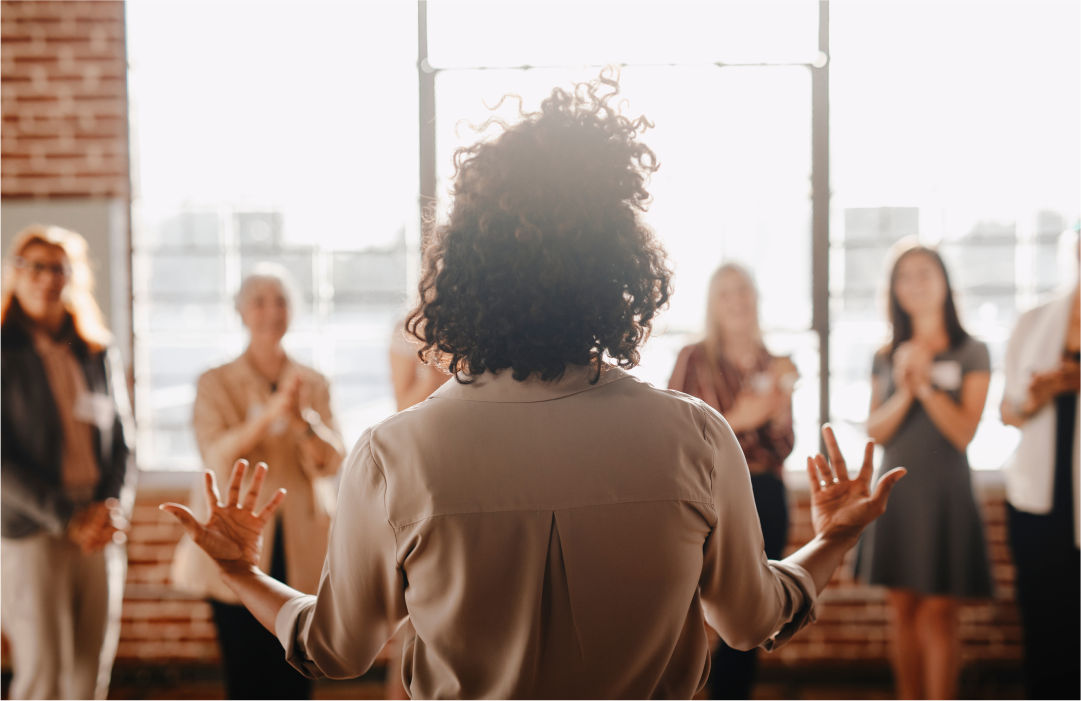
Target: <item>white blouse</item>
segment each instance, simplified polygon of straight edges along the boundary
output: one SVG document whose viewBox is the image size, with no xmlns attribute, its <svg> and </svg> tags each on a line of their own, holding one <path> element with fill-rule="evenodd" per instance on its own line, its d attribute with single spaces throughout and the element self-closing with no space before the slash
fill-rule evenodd
<svg viewBox="0 0 1081 701">
<path fill-rule="evenodd" d="M 1060 364 L 1065 344 L 1074 292 L 1027 311 L 1020 317 L 1008 345 L 1005 360 L 1005 400 L 1019 406 L 1026 398 L 1033 373 L 1050 371 Z M 1017 510 L 1045 515 L 1051 511 L 1053 499 L 1056 432 L 1056 406 L 1051 401 L 1025 422 L 1021 430 L 1021 440 L 1016 452 L 1003 469 L 1008 500 Z M 1073 456 L 1073 481 L 1075 544 L 1081 545 L 1081 511 L 1078 501 L 1081 478 L 1079 471 L 1079 443 L 1081 428 L 1080 423 L 1074 433 Z M 1074 419 L 1081 422 L 1081 401 Z"/>
<path fill-rule="evenodd" d="M 408 617 L 415 631 L 405 643 L 402 676 L 413 698 L 554 697 L 690 697 L 704 686 L 711 663 L 704 624 L 708 621 L 729 645 L 742 649 L 780 646 L 813 618 L 816 593 L 811 576 L 799 566 L 766 560 L 747 467 L 735 437 L 723 418 L 698 399 L 648 385 L 618 369 L 607 369 L 596 384 L 590 384 L 588 368 L 572 367 L 559 382 L 514 381 L 509 371 L 481 375 L 470 385 L 448 382 L 426 401 L 367 430 L 347 458 L 318 596 L 297 596 L 280 610 L 275 628 L 292 664 L 309 675 L 349 679 L 365 672 L 387 640 Z"/>
</svg>

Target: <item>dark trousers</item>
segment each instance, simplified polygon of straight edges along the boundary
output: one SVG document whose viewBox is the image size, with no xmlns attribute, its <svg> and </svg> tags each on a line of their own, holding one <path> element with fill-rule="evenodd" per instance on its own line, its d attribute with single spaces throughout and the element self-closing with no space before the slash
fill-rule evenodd
<svg viewBox="0 0 1081 701">
<path fill-rule="evenodd" d="M 245 607 L 210 600 L 219 641 L 225 675 L 227 696 L 231 699 L 310 699 L 312 690 L 311 681 L 286 661 L 284 651 L 276 636 L 265 628 Z M 285 581 L 285 558 L 280 519 L 276 528 L 274 548 L 269 575 L 280 581 Z"/>
<path fill-rule="evenodd" d="M 1021 616 L 1023 632 L 1025 682 L 1028 699 L 1081 699 L 1081 570 L 1081 553 L 1074 543 L 1072 513 L 1039 515 L 1019 511 L 1007 503 L 1009 535 L 1016 571 L 1016 597 Z"/>
<path fill-rule="evenodd" d="M 764 473 L 751 476 L 753 493 L 765 543 L 765 551 L 769 559 L 781 559 L 787 541 L 788 523 L 788 514 L 785 488 L 781 479 L 769 473 Z M 721 641 L 713 654 L 709 682 L 713 699 L 748 699 L 754 682 L 758 650 L 742 651 L 731 648 Z"/>
</svg>

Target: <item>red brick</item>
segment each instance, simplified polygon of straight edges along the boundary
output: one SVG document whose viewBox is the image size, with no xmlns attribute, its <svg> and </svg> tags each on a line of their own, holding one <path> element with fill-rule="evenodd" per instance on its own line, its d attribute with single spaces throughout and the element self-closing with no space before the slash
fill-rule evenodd
<svg viewBox="0 0 1081 701">
<path fill-rule="evenodd" d="M 0 183 L 2 197 L 31 197 L 103 195 L 126 196 L 129 189 L 126 64 L 123 2 L 34 1 L 4 2 L 0 8 L 0 76 L 4 142 L 3 147 L 4 171 Z"/>
</svg>

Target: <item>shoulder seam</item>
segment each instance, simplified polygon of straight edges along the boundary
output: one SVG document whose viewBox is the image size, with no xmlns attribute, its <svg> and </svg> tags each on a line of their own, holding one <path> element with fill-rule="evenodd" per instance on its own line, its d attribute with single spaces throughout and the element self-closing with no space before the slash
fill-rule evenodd
<svg viewBox="0 0 1081 701">
<path fill-rule="evenodd" d="M 387 501 L 388 497 L 389 485 L 385 472 L 374 455 L 374 451 L 372 447 L 372 440 L 374 436 L 374 426 L 367 431 L 369 456 L 373 464 L 379 472 L 382 478 L 384 484 L 383 491 L 383 500 L 384 514 L 387 524 L 391 528 L 395 541 L 395 561 L 399 566 L 403 563 L 397 561 L 397 530 L 390 519 L 389 508 Z"/>
</svg>

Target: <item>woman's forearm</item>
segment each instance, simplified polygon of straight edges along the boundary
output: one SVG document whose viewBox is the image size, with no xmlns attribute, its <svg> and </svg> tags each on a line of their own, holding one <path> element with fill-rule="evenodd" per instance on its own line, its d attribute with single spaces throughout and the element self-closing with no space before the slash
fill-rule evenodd
<svg viewBox="0 0 1081 701">
<path fill-rule="evenodd" d="M 811 575 L 817 589 L 816 596 L 820 595 L 828 584 L 834 573 L 840 565 L 848 551 L 854 547 L 858 541 L 858 536 L 854 538 L 828 537 L 816 535 L 813 539 L 800 549 L 784 560 L 784 562 L 800 565 Z"/>
<path fill-rule="evenodd" d="M 264 438 L 270 425 L 272 418 L 269 414 L 263 413 L 223 432 L 213 442 L 207 452 L 214 454 L 218 463 L 224 465 L 231 465 L 235 460 L 246 457 Z"/>
<path fill-rule="evenodd" d="M 914 399 L 907 387 L 899 387 L 893 395 L 870 412 L 866 426 L 867 435 L 878 444 L 882 445 L 890 441 L 908 414 Z"/>
<path fill-rule="evenodd" d="M 272 633 L 276 634 L 276 619 L 282 607 L 289 601 L 304 593 L 290 587 L 255 568 L 237 568 L 221 567 L 220 571 L 223 582 L 237 595 L 241 602 L 254 616 L 260 623 Z"/>
<path fill-rule="evenodd" d="M 928 387 L 922 391 L 919 400 L 934 425 L 943 436 L 960 451 L 964 452 L 974 436 L 980 420 L 980 415 L 966 410 L 943 392 Z"/>
</svg>

